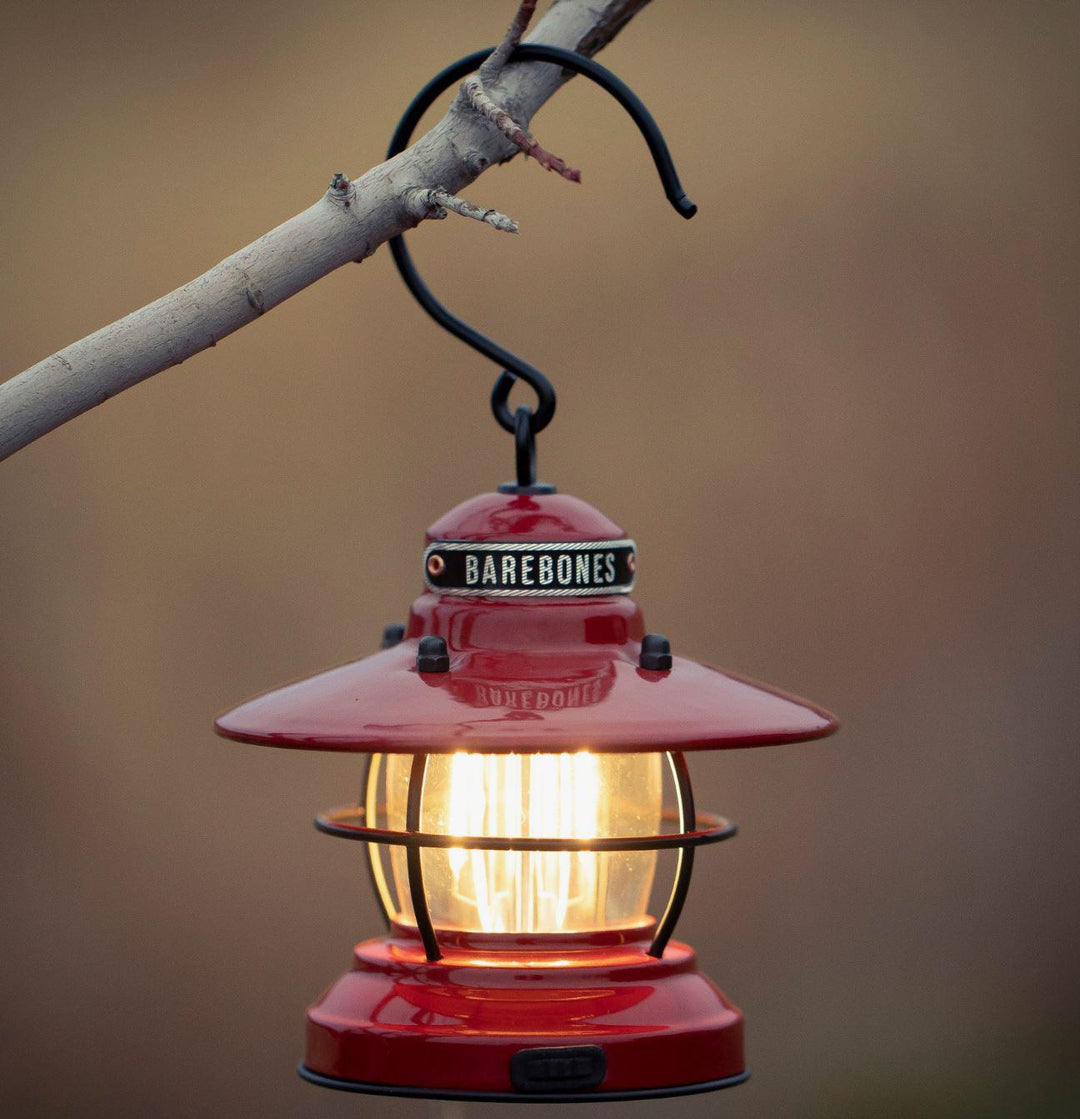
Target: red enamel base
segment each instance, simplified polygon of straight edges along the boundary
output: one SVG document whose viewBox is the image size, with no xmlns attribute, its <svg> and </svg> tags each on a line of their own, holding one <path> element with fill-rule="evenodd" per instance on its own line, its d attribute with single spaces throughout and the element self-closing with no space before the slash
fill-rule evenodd
<svg viewBox="0 0 1080 1119">
<path fill-rule="evenodd" d="M 647 955 L 651 928 L 577 936 L 469 936 L 440 932 L 443 959 L 428 963 L 416 933 L 395 926 L 390 936 L 361 942 L 356 948 L 353 969 L 335 983 L 308 1011 L 305 1074 L 379 1091 L 406 1085 L 412 1094 L 489 1094 L 539 1100 L 560 1089 L 558 1065 L 552 1081 L 523 1090 L 511 1078 L 511 1060 L 520 1050 L 591 1046 L 602 1049 L 603 1078 L 574 1098 L 626 1093 L 663 1094 L 723 1085 L 744 1075 L 742 1015 L 695 965 L 695 954 L 689 946 L 672 940 L 660 961 Z"/>
</svg>

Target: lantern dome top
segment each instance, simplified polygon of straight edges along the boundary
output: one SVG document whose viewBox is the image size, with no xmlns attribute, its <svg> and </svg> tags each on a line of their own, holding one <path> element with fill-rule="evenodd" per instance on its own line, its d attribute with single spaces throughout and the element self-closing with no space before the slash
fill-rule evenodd
<svg viewBox="0 0 1080 1119">
<path fill-rule="evenodd" d="M 218 718 L 216 728 L 224 737 L 266 745 L 342 751 L 413 752 L 485 751 L 551 752 L 581 749 L 634 752 L 762 746 L 820 738 L 838 729 L 835 717 L 815 705 L 736 675 L 667 653 L 667 639 L 646 633 L 640 609 L 629 597 L 637 571 L 636 547 L 614 523 L 587 504 L 568 495 L 496 493 L 470 499 L 441 518 L 429 530 L 420 568 L 427 590 L 414 602 L 401 641 L 372 655 L 259 696 Z"/>
<path fill-rule="evenodd" d="M 622 529 L 591 505 L 569 494 L 551 493 L 535 494 L 498 492 L 481 494 L 460 504 L 438 519 L 427 531 L 427 541 L 461 541 L 584 542 L 619 539 L 624 535 Z"/>
</svg>

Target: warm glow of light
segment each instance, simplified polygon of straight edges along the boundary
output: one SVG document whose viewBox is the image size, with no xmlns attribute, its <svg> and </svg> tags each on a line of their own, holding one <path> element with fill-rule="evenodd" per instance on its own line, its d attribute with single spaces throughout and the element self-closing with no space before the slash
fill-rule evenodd
<svg viewBox="0 0 1080 1119">
<path fill-rule="evenodd" d="M 421 830 L 457 836 L 518 836 L 585 839 L 617 835 L 647 835 L 659 831 L 661 806 L 661 759 L 659 754 L 595 754 L 584 751 L 554 754 L 485 754 L 460 752 L 429 757 L 421 813 Z M 454 848 L 423 850 L 424 885 L 435 925 L 489 933 L 560 932 L 622 927 L 643 921 L 656 862 L 656 852 L 509 852 Z M 387 825 L 403 829 L 411 758 L 404 755 L 385 756 Z M 412 921 L 404 849 L 392 848 L 390 859 L 400 915 Z"/>
</svg>

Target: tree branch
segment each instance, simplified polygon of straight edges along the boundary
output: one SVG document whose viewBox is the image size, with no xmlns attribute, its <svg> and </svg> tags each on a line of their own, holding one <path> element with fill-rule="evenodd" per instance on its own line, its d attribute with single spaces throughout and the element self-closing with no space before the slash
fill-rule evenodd
<svg viewBox="0 0 1080 1119">
<path fill-rule="evenodd" d="M 493 100 L 479 78 L 474 75 L 462 82 L 461 97 L 474 109 L 487 119 L 523 153 L 534 158 L 545 170 L 553 170 L 570 181 L 581 182 L 581 172 L 566 164 L 562 159 L 545 150 L 533 137 Z"/>
<path fill-rule="evenodd" d="M 416 188 L 408 192 L 407 203 L 417 218 L 444 219 L 447 215 L 448 211 L 489 224 L 498 231 L 516 233 L 520 230 L 517 223 L 506 215 L 496 210 L 477 207 L 463 199 L 438 188 Z"/>
<path fill-rule="evenodd" d="M 503 39 L 483 63 L 476 74 L 468 78 L 462 83 L 460 95 L 464 102 L 491 121 L 520 151 L 533 158 L 546 170 L 553 171 L 572 182 L 581 182 L 581 172 L 569 166 L 560 158 L 547 151 L 490 96 L 487 88 L 495 84 L 514 49 L 520 42 L 535 11 L 536 0 L 521 0 L 518 10 Z"/>
<path fill-rule="evenodd" d="M 483 63 L 478 72 L 481 82 L 488 85 L 494 84 L 500 76 L 513 50 L 520 42 L 535 12 L 537 0 L 521 0 L 517 12 L 502 40 Z"/>
<path fill-rule="evenodd" d="M 488 167 L 513 156 L 517 147 L 486 118 L 456 100 L 444 118 L 406 151 L 353 180 L 337 174 L 325 194 L 316 203 L 182 287 L 56 353 L 0 385 L 0 459 L 109 398 L 211 346 L 338 267 L 370 256 L 380 244 L 418 224 L 416 191 L 442 191 L 450 199 Z M 591 56 L 608 43 L 649 0 L 556 0 L 529 38 Z M 542 62 L 508 65 L 484 91 L 499 104 L 511 105 L 522 133 L 533 115 L 569 77 L 559 68 Z M 522 18 L 526 25 L 533 5 L 522 3 L 506 38 L 512 37 Z"/>
</svg>

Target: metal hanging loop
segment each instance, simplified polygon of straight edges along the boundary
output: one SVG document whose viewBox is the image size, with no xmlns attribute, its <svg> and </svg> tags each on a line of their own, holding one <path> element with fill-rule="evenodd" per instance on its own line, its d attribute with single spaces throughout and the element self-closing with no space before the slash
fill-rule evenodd
<svg viewBox="0 0 1080 1119">
<path fill-rule="evenodd" d="M 529 436 L 532 467 L 524 472 L 535 480 L 535 436 L 550 423 L 556 408 L 556 393 L 551 383 L 539 370 L 455 316 L 436 298 L 421 277 L 405 244 L 404 234 L 390 240 L 391 253 L 401 277 L 419 304 L 441 327 L 504 369 L 491 395 L 491 407 L 498 424 L 515 435 L 519 482 L 521 486 L 523 453 L 517 412 L 509 411 L 508 396 L 518 376 L 530 385 L 537 395 L 537 407 L 529 412 Z M 646 140 L 667 199 L 682 217 L 690 219 L 698 209 L 685 195 L 659 126 L 636 94 L 609 70 L 585 56 L 554 46 L 530 43 L 516 46 L 508 62 L 544 61 L 585 76 L 612 95 L 627 111 Z M 437 73 L 417 94 L 398 123 L 388 148 L 387 159 L 404 151 L 426 110 L 445 90 L 475 71 L 494 48 L 488 48 L 471 53 Z"/>
<path fill-rule="evenodd" d="M 520 405 L 514 414 L 515 424 L 515 446 L 516 484 L 519 489 L 528 490 L 536 485 L 536 460 L 535 431 L 533 425 L 533 412 L 525 405 Z"/>
</svg>

